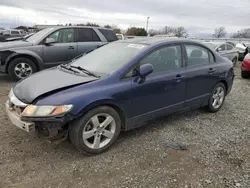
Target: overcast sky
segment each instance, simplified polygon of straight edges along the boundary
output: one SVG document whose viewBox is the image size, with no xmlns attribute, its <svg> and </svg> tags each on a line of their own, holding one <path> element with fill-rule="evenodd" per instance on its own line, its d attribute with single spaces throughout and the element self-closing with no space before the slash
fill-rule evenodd
<svg viewBox="0 0 250 188">
<path fill-rule="evenodd" d="M 150 17 L 149 24 L 149 28 L 159 29 L 165 26 L 183 26 L 188 29 L 189 34 L 202 34 L 213 33 L 215 28 L 221 26 L 226 27 L 228 33 L 236 32 L 242 28 L 246 28 L 249 27 L 250 9 L 250 0 L 132 0 L 59 0 L 0 0 L 0 27 L 14 27 L 20 25 L 27 25 L 32 26 L 36 24 L 52 24 L 79 23 L 94 22 L 100 25 L 110 24 L 114 24 L 123 29 L 133 26 L 144 27 L 146 26 L 146 20 L 148 16 Z"/>
</svg>

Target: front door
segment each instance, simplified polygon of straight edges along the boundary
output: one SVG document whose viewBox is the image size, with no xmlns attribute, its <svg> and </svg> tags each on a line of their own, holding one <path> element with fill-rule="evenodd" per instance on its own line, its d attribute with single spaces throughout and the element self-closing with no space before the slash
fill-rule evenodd
<svg viewBox="0 0 250 188">
<path fill-rule="evenodd" d="M 181 45 L 172 45 L 159 48 L 143 59 L 139 63 L 139 65 L 147 64 L 151 64 L 154 68 L 154 72 L 151 74 L 143 81 L 138 77 L 134 77 L 132 80 L 132 96 L 131 103 L 133 107 L 131 114 L 134 119 L 141 119 L 145 120 L 149 119 L 176 111 L 180 109 L 184 106 L 185 94 L 186 83 L 185 76 L 185 70 L 182 65 Z"/>
<path fill-rule="evenodd" d="M 186 102 L 185 106 L 189 107 L 192 106 L 199 106 L 207 101 L 211 93 L 213 88 L 217 82 L 220 74 L 221 74 L 219 66 L 221 66 L 215 62 L 214 57 L 210 50 L 207 49 L 197 45 L 189 44 L 191 45 L 187 44 L 185 46 L 187 59 L 186 70 L 187 87 L 186 94 Z"/>
<path fill-rule="evenodd" d="M 53 38 L 56 42 L 52 44 L 43 46 L 44 50 L 44 54 L 43 58 L 45 67 L 46 68 L 58 65 L 59 64 L 64 63 L 68 61 L 77 56 L 77 43 L 75 42 L 74 35 L 74 29 L 72 28 L 69 28 L 65 29 L 61 29 L 56 31 L 47 37 L 48 38 Z"/>
</svg>

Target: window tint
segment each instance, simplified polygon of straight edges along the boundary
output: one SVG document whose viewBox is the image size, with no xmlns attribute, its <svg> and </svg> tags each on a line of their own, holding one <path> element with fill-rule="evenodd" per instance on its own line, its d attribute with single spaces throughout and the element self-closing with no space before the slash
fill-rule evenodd
<svg viewBox="0 0 250 188">
<path fill-rule="evenodd" d="M 72 29 L 63 29 L 59 30 L 51 34 L 48 38 L 52 38 L 58 43 L 67 43 L 74 42 L 74 30 Z"/>
<path fill-rule="evenodd" d="M 226 45 L 227 49 L 228 50 L 232 50 L 233 48 L 234 47 L 228 44 Z"/>
<path fill-rule="evenodd" d="M 112 30 L 100 29 L 99 30 L 104 36 L 107 40 L 109 42 L 110 42 L 118 40 L 117 36 L 116 35 Z"/>
<path fill-rule="evenodd" d="M 87 42 L 96 41 L 100 41 L 100 39 L 93 29 L 89 28 L 80 28 L 76 30 L 78 31 L 78 37 L 77 42 Z"/>
<path fill-rule="evenodd" d="M 11 34 L 18 35 L 19 35 L 19 32 L 17 31 L 11 31 Z"/>
<path fill-rule="evenodd" d="M 204 64 L 208 64 L 209 62 L 209 57 L 208 50 L 202 47 L 194 45 L 185 45 L 187 53 L 188 64 L 189 68 L 190 66 L 194 66 Z"/>
<path fill-rule="evenodd" d="M 140 65 L 147 64 L 151 64 L 154 68 L 154 72 L 166 71 L 169 70 L 176 69 L 181 67 L 181 49 L 180 45 L 175 45 L 177 46 L 170 46 L 161 48 L 155 51 L 140 61 Z"/>
</svg>

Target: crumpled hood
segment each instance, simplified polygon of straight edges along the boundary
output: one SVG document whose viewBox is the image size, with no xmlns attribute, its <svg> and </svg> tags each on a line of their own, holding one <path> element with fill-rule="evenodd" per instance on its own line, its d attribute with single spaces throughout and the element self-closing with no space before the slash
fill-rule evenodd
<svg viewBox="0 0 250 188">
<path fill-rule="evenodd" d="M 4 50 L 13 49 L 17 48 L 22 47 L 32 46 L 32 43 L 24 41 L 9 41 L 11 42 L 6 42 L 0 43 L 0 50 Z"/>
<path fill-rule="evenodd" d="M 29 104 L 33 102 L 36 98 L 44 94 L 60 89 L 86 83 L 100 79 L 98 78 L 97 78 L 89 76 L 82 76 L 76 75 L 62 71 L 57 68 L 51 68 L 53 69 L 48 69 L 41 72 L 39 72 L 17 83 L 13 90 L 14 93 L 17 98 L 23 102 Z"/>
</svg>

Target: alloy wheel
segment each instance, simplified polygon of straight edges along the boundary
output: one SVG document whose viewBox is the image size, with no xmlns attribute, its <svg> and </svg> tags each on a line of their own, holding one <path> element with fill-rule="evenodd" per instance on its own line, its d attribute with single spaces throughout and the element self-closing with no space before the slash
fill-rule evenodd
<svg viewBox="0 0 250 188">
<path fill-rule="evenodd" d="M 91 118 L 90 119 L 84 127 L 84 129 L 82 135 L 83 140 L 85 145 L 90 148 L 93 149 L 99 149 L 104 147 L 109 144 L 113 137 L 114 137 L 116 129 L 116 123 L 113 117 L 110 115 L 106 113 L 99 113 L 101 114 L 97 114 Z"/>
<path fill-rule="evenodd" d="M 32 67 L 28 64 L 24 62 L 20 62 L 22 63 L 19 63 L 15 66 L 14 71 L 15 75 L 19 78 L 22 79 L 32 74 L 33 70 L 32 72 Z"/>
<path fill-rule="evenodd" d="M 212 104 L 215 109 L 216 109 L 220 108 L 223 103 L 225 95 L 225 92 L 223 88 L 221 87 L 217 87 L 213 95 L 213 99 Z"/>
</svg>

